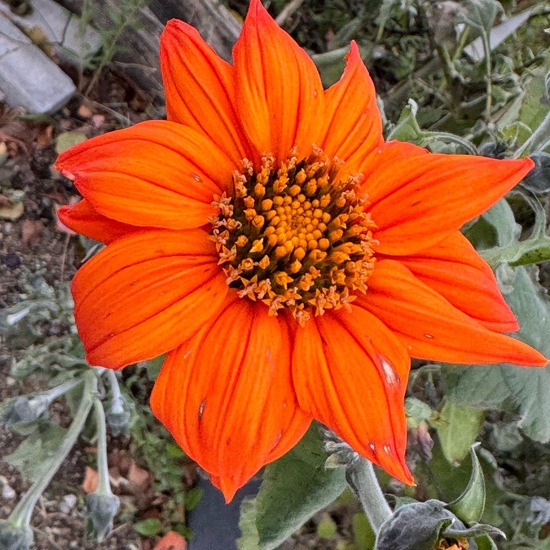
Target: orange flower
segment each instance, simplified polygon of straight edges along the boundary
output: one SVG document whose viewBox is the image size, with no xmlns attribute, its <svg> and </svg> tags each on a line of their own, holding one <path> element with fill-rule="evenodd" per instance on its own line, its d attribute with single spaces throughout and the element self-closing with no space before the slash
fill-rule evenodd
<svg viewBox="0 0 550 550">
<path fill-rule="evenodd" d="M 234 66 L 222 61 L 191 27 L 179 21 L 169 22 L 162 36 L 161 58 L 169 121 L 151 121 L 92 139 L 60 155 L 57 167 L 76 183 L 85 200 L 60 210 L 60 219 L 71 228 L 108 245 L 78 271 L 73 284 L 76 320 L 90 363 L 115 369 L 168 353 L 150 400 L 154 411 L 186 452 L 208 471 L 227 499 L 265 464 L 283 455 L 301 438 L 313 418 L 325 424 L 360 453 L 406 484 L 413 481 L 405 461 L 406 429 L 403 401 L 411 357 L 462 363 L 510 362 L 522 365 L 546 365 L 546 359 L 532 348 L 501 333 L 517 330 L 517 322 L 498 291 L 492 272 L 458 230 L 463 223 L 480 214 L 506 193 L 532 168 L 532 160 L 506 160 L 434 154 L 408 143 L 384 142 L 374 88 L 356 44 L 352 43 L 342 79 L 324 92 L 317 70 L 305 52 L 272 20 L 258 0 L 253 0 L 234 52 Z"/>
</svg>

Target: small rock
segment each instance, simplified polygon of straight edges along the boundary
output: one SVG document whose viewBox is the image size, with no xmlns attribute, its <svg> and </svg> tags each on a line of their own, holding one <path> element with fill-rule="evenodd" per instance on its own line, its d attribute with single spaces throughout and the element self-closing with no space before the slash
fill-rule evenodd
<svg viewBox="0 0 550 550">
<path fill-rule="evenodd" d="M 15 253 L 7 253 L 3 258 L 3 262 L 7 267 L 11 269 L 15 269 L 19 267 L 21 264 L 21 260 L 17 254 Z"/>
<path fill-rule="evenodd" d="M 17 494 L 15 490 L 10 486 L 8 481 L 6 477 L 2 476 L 0 476 L 1 493 L 2 499 L 7 500 L 11 500 L 17 496 Z"/>
<path fill-rule="evenodd" d="M 6 102 L 13 106 L 21 106 L 33 113 L 46 114 L 55 112 L 69 100 L 77 89 L 71 79 L 36 46 L 6 17 L 2 15 L 0 19 L 0 89 L 5 95 Z"/>
<path fill-rule="evenodd" d="M 27 34 L 32 34 L 38 31 L 41 33 L 40 42 L 44 43 L 54 50 L 59 58 L 79 68 L 94 56 L 101 46 L 101 36 L 97 31 L 88 25 L 83 28 L 81 20 L 58 3 L 53 0 L 32 0 L 32 10 L 22 14 L 15 14 L 9 10 L 8 6 L 3 7 L 0 2 L 0 10 L 6 18 L 12 19 L 19 27 L 25 29 Z"/>
<path fill-rule="evenodd" d="M 77 501 L 76 495 L 72 494 L 66 494 L 61 500 L 59 504 L 59 510 L 61 513 L 68 514 L 73 510 L 76 505 Z"/>
</svg>

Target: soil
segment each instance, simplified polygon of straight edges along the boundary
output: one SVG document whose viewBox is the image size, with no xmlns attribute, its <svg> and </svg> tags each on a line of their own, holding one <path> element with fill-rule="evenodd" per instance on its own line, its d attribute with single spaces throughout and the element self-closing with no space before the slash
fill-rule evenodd
<svg viewBox="0 0 550 550">
<path fill-rule="evenodd" d="M 60 176 L 53 167 L 56 156 L 56 138 L 63 133 L 74 131 L 89 137 L 120 127 L 121 117 L 130 125 L 145 118 L 143 109 L 131 108 L 139 92 L 131 90 L 125 82 L 108 71 L 91 99 L 77 96 L 63 109 L 45 122 L 21 119 L 22 113 L 0 103 L 0 152 L 8 155 L 0 167 L 0 310 L 15 305 L 25 298 L 38 280 L 54 288 L 70 281 L 83 257 L 84 251 L 77 237 L 60 225 L 56 218 L 56 211 L 59 206 L 78 200 L 78 195 L 71 182 Z M 114 530 L 102 544 L 85 535 L 83 482 L 92 451 L 82 440 L 71 452 L 35 508 L 32 520 L 36 549 L 43 550 L 57 549 L 148 550 L 154 547 L 155 537 L 141 537 L 134 529 L 134 518 L 144 519 L 151 511 L 151 502 L 160 503 L 165 497 L 154 493 L 149 482 L 145 494 L 134 494 L 130 491 L 120 490 L 121 507 Z M 18 381 L 10 375 L 11 363 L 22 356 L 23 350 L 8 346 L 0 333 L 0 402 L 46 388 L 46 381 L 35 376 Z M 6 518 L 29 485 L 15 468 L 0 459 L 0 517 Z M 109 443 L 111 463 L 121 477 L 127 476 L 132 463 L 129 437 L 111 437 Z M 0 457 L 6 457 L 18 447 L 24 438 L 0 424 Z M 60 401 L 51 407 L 50 413 L 60 426 L 67 426 L 72 418 Z M 61 336 L 66 327 L 52 321 L 41 326 L 41 338 Z M 111 104 L 120 106 L 118 112 L 112 111 Z"/>
</svg>

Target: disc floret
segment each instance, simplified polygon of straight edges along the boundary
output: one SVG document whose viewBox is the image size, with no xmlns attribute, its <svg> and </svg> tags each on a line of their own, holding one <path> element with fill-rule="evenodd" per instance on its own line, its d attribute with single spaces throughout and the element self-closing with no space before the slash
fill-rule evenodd
<svg viewBox="0 0 550 550">
<path fill-rule="evenodd" d="M 219 210 L 219 215 L 210 220 L 212 224 L 211 237 L 216 244 L 220 264 L 227 276 L 227 285 L 236 289 L 239 296 L 262 301 L 268 305 L 270 314 L 275 315 L 285 308 L 302 324 L 310 318 L 312 312 L 320 316 L 328 309 L 348 308 L 354 298 L 353 291 L 365 292 L 367 280 L 372 272 L 374 261 L 373 245 L 377 244 L 372 234 L 375 225 L 369 213 L 365 212 L 366 196 L 358 194 L 362 175 L 352 175 L 342 179 L 337 176 L 343 164 L 338 158 L 330 160 L 320 148 L 313 146 L 312 153 L 300 161 L 294 148 L 285 160 L 277 164 L 272 154 L 264 154 L 258 171 L 248 159 L 242 160 L 242 169 L 234 171 L 230 193 L 215 198 L 214 204 Z"/>
</svg>

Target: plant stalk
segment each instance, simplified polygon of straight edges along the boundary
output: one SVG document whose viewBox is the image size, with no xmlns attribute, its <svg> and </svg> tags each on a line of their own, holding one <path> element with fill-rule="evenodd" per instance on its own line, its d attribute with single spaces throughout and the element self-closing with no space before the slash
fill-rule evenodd
<svg viewBox="0 0 550 550">
<path fill-rule="evenodd" d="M 96 423 L 97 445 L 97 457 L 98 485 L 96 491 L 97 494 L 108 495 L 112 495 L 109 479 L 107 454 L 106 429 L 106 422 L 104 409 L 101 400 L 95 397 L 93 403 Z"/>
<path fill-rule="evenodd" d="M 24 528 L 29 526 L 33 510 L 38 500 L 46 488 L 72 448 L 82 430 L 93 403 L 93 395 L 97 390 L 97 376 L 91 368 L 84 376 L 84 384 L 82 400 L 73 421 L 56 453 L 51 459 L 50 463 L 45 475 L 36 481 L 18 503 L 11 513 L 8 519 L 15 527 Z"/>
<path fill-rule="evenodd" d="M 372 463 L 363 457 L 359 457 L 347 468 L 346 477 L 348 483 L 358 497 L 374 532 L 378 534 L 383 523 L 392 516 L 392 511 L 385 498 L 378 481 Z"/>
</svg>

